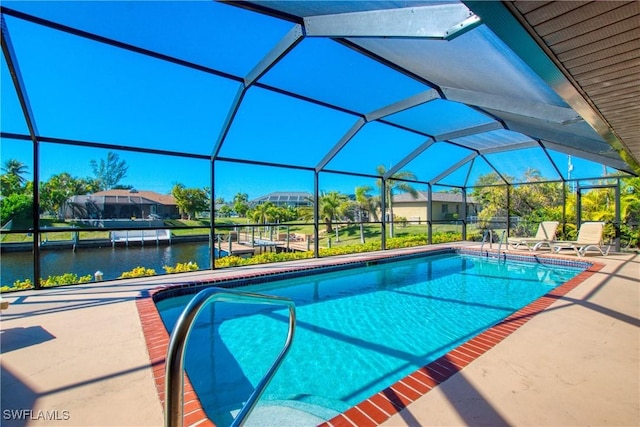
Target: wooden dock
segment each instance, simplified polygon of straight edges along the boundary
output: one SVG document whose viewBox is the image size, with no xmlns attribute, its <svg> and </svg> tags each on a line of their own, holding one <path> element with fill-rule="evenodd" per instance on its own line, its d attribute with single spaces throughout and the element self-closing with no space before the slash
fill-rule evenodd
<svg viewBox="0 0 640 427">
<path fill-rule="evenodd" d="M 313 250 L 313 242 L 309 243 L 305 241 L 289 241 L 288 243 L 288 247 L 290 250 L 306 252 L 305 251 Z M 286 241 L 284 242 L 280 242 L 280 246 L 284 248 L 287 248 L 287 243 Z"/>
<path fill-rule="evenodd" d="M 265 252 L 275 251 L 279 252 L 288 249 L 291 251 L 299 251 L 304 252 L 309 250 L 313 250 L 313 243 L 310 247 L 306 241 L 270 241 L 262 240 L 261 243 L 256 243 L 252 248 L 250 242 L 239 242 L 233 241 L 230 248 L 228 241 L 216 245 L 216 248 L 236 256 L 244 256 L 257 254 Z"/>
<path fill-rule="evenodd" d="M 216 248 L 220 250 L 226 252 L 231 254 L 229 255 L 239 256 L 243 256 L 252 255 L 256 253 L 256 248 L 252 248 L 251 246 L 243 244 L 236 242 L 231 242 L 231 248 L 229 245 L 229 241 L 225 242 L 221 242 L 220 244 L 216 244 Z"/>
</svg>

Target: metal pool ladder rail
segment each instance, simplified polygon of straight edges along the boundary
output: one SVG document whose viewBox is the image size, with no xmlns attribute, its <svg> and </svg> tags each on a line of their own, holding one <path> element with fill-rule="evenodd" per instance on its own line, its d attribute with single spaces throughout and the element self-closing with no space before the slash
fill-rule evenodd
<svg viewBox="0 0 640 427">
<path fill-rule="evenodd" d="M 183 427 L 183 411 L 184 383 L 183 379 L 184 369 L 184 355 L 188 338 L 194 322 L 200 312 L 210 303 L 220 301 L 224 302 L 257 304 L 280 305 L 288 306 L 289 311 L 289 329 L 283 348 L 267 372 L 258 384 L 234 420 L 231 426 L 242 426 L 253 409 L 283 361 L 290 348 L 294 336 L 296 319 L 295 304 L 290 299 L 279 297 L 219 288 L 208 288 L 199 292 L 187 305 L 178 319 L 170 338 L 166 360 L 165 389 L 165 427 Z"/>
<path fill-rule="evenodd" d="M 489 229 L 486 229 L 483 234 L 483 238 L 481 244 L 480 252 L 482 253 L 484 246 L 484 245 L 488 240 L 489 242 L 489 246 L 491 250 L 493 246 L 493 230 Z M 502 245 L 505 241 L 505 238 L 506 230 L 502 230 L 501 237 L 499 242 L 498 251 L 498 258 L 500 253 Z M 505 248 L 507 245 L 507 243 L 505 243 Z M 488 256 L 488 251 L 487 254 Z"/>
</svg>

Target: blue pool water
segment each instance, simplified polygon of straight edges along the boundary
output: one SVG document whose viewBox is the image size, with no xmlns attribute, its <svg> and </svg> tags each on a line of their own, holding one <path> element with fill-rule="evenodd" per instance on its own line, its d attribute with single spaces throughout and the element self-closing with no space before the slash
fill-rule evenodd
<svg viewBox="0 0 640 427">
<path fill-rule="evenodd" d="M 249 420 L 262 416 L 274 425 L 317 425 L 369 397 L 483 331 L 578 274 L 583 269 L 475 257 L 453 254 L 442 254 L 242 287 L 247 291 L 287 297 L 296 301 L 297 329 L 292 349 L 264 395 L 259 406 Z M 288 315 L 287 310 L 266 306 L 219 303 L 203 312 L 196 323 L 187 347 L 186 368 L 192 383 L 209 417 L 218 425 L 227 426 L 281 349 L 286 336 Z M 180 296 L 158 302 L 158 308 L 169 331 L 191 296 Z"/>
</svg>

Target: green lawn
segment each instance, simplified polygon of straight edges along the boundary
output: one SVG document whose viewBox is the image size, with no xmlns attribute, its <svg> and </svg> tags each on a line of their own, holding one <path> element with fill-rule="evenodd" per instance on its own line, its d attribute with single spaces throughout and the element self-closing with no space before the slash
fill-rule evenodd
<svg viewBox="0 0 640 427">
<path fill-rule="evenodd" d="M 67 231 L 47 231 L 51 229 L 74 226 L 79 228 L 79 239 L 109 239 L 109 231 L 81 231 L 83 225 L 78 225 L 53 219 L 41 219 L 41 226 L 43 227 L 42 240 L 55 241 L 66 241 L 73 240 L 75 232 Z M 320 246 L 328 248 L 330 239 L 332 247 L 360 244 L 360 224 L 352 224 L 334 226 L 332 233 L 327 233 L 324 224 L 320 224 Z M 271 227 L 247 226 L 247 218 L 225 218 L 216 220 L 216 234 L 227 235 L 232 229 L 225 226 L 232 226 L 240 230 L 242 239 L 251 235 L 251 229 L 254 228 L 254 237 L 271 238 Z M 164 225 L 174 227 L 185 227 L 184 229 L 176 228 L 172 229 L 172 235 L 177 237 L 184 236 L 205 236 L 209 234 L 210 221 L 200 219 L 196 220 L 165 220 Z M 280 233 L 314 235 L 314 224 L 301 224 L 296 225 L 284 225 L 272 226 L 274 238 Z M 394 237 L 400 237 L 414 235 L 427 235 L 427 225 L 409 225 L 394 224 Z M 364 236 L 366 242 L 381 240 L 381 228 L 379 224 L 364 224 Z M 7 243 L 32 242 L 33 236 L 26 233 L 18 234 L 1 234 L 0 242 Z M 462 228 L 455 224 L 438 224 L 433 227 L 434 234 L 460 232 Z M 389 232 L 389 224 L 387 230 L 387 237 Z M 469 234 L 474 231 L 469 229 Z M 339 229 L 337 235 L 335 229 Z"/>
</svg>

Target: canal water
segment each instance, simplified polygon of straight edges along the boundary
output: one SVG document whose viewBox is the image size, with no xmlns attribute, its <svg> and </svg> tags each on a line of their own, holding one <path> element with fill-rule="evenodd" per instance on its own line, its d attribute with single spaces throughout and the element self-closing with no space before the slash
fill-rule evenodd
<svg viewBox="0 0 640 427">
<path fill-rule="evenodd" d="M 41 277 L 45 279 L 49 276 L 73 273 L 79 276 L 89 275 L 93 277 L 96 271 L 102 271 L 104 280 L 117 279 L 123 272 L 130 271 L 138 266 L 155 269 L 156 274 L 165 274 L 164 265 L 174 267 L 179 263 L 195 262 L 202 269 L 210 269 L 209 249 L 208 242 L 190 242 L 186 243 L 177 243 L 167 246 L 148 245 L 143 247 L 89 248 L 80 248 L 75 252 L 69 249 L 59 250 L 41 250 Z M 32 252 L 5 252 L 1 254 L 0 273 L 0 281 L 2 286 L 10 286 L 17 280 L 32 279 L 33 265 L 33 259 Z"/>
</svg>

